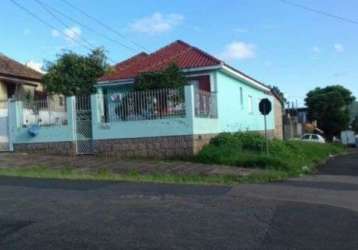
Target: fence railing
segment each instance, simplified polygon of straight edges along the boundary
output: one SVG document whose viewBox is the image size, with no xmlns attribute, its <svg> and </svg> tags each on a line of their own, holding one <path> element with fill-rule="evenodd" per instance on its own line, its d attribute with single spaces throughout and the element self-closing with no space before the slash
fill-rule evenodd
<svg viewBox="0 0 358 250">
<path fill-rule="evenodd" d="M 36 124 L 42 126 L 58 126 L 67 125 L 68 121 L 67 121 L 66 98 L 61 96 L 57 96 L 53 97 L 49 97 L 44 99 L 38 100 L 23 100 L 23 107 L 22 111 L 23 115 L 23 126 L 30 126 Z"/>
<path fill-rule="evenodd" d="M 126 92 L 125 93 L 121 92 L 109 94 L 104 96 L 105 100 L 104 104 L 105 106 L 105 118 L 106 122 L 123 121 L 153 120 L 158 119 L 167 119 L 181 117 L 185 116 L 185 106 L 184 87 L 179 89 L 163 89 L 142 91 Z"/>
<path fill-rule="evenodd" d="M 198 90 L 195 90 L 195 117 L 212 118 L 217 118 L 217 97 L 216 93 L 200 90 L 196 89 Z"/>
</svg>

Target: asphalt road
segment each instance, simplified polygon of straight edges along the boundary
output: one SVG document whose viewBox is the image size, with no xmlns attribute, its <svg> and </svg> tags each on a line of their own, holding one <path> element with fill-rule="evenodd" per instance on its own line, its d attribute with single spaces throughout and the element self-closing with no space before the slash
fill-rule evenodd
<svg viewBox="0 0 358 250">
<path fill-rule="evenodd" d="M 52 249 L 214 249 L 358 249 L 358 154 L 332 159 L 317 175 L 295 179 L 282 183 L 259 185 L 244 185 L 232 188 L 124 183 L 79 182 L 9 178 L 0 177 L 0 249 Z"/>
</svg>

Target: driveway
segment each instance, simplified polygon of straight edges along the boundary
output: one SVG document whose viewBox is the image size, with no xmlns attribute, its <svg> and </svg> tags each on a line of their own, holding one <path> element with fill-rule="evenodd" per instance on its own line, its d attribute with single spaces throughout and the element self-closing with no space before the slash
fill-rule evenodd
<svg viewBox="0 0 358 250">
<path fill-rule="evenodd" d="M 190 186 L 155 184 L 121 183 L 101 182 L 83 182 L 6 178 L 0 177 L 0 249 L 193 249 L 358 249 L 358 154 L 332 159 L 317 175 L 294 179 L 281 183 L 258 185 L 242 185 L 234 188 L 224 187 Z"/>
</svg>

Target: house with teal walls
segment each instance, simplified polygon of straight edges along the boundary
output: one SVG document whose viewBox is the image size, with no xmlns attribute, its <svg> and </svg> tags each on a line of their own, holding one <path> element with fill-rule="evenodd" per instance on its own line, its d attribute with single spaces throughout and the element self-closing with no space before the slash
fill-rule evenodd
<svg viewBox="0 0 358 250">
<path fill-rule="evenodd" d="M 274 104 L 275 98 L 269 87 L 200 49 L 181 41 L 176 41 L 150 54 L 144 52 L 115 65 L 113 71 L 99 79 L 97 86 L 99 96 L 93 113 L 97 114 L 93 126 L 93 138 L 96 150 L 101 153 L 123 154 L 118 152 L 123 148 L 128 152 L 124 142 L 132 145 L 143 144 L 144 148 L 151 148 L 151 144 L 158 144 L 165 148 L 158 150 L 168 155 L 181 154 L 185 153 L 190 154 L 198 152 L 214 136 L 223 132 L 255 132 L 264 133 L 264 118 L 259 111 L 259 102 L 266 97 Z M 161 98 L 168 99 L 168 95 L 159 93 L 161 90 L 149 91 L 145 94 L 133 91 L 136 77 L 142 73 L 149 72 L 158 72 L 164 70 L 174 62 L 185 74 L 188 84 L 182 91 L 182 98 L 176 97 L 183 103 L 172 104 L 170 100 L 161 101 Z M 272 137 L 275 133 L 275 108 L 267 117 L 267 128 Z M 149 97 L 153 97 L 161 105 L 165 103 L 165 114 L 160 110 L 151 107 L 145 99 Z M 139 150 L 140 154 L 152 156 L 154 150 Z M 172 100 L 175 95 L 169 95 Z M 143 108 L 148 109 L 143 113 Z M 114 146 L 117 150 L 110 148 Z M 177 112 L 172 110 L 182 110 Z"/>
<path fill-rule="evenodd" d="M 264 117 L 259 110 L 259 104 L 262 99 L 268 99 L 274 108 L 266 118 L 268 134 L 272 137 L 279 135 L 278 131 L 282 131 L 282 123 L 278 122 L 282 114 L 282 108 L 269 87 L 209 54 L 182 41 L 176 41 L 151 54 L 141 53 L 114 66 L 114 70 L 100 78 L 96 86 L 97 92 L 89 97 L 66 97 L 66 108 L 60 112 L 52 110 L 50 105 L 26 107 L 18 99 L 10 103 L 10 135 L 15 151 L 30 151 L 34 149 L 45 152 L 69 154 L 95 154 L 120 157 L 138 157 L 165 158 L 194 155 L 215 136 L 224 132 L 253 132 L 264 133 L 265 126 Z M 185 74 L 186 85 L 179 88 L 157 88 L 139 91 L 135 87 L 136 77 L 143 73 L 161 72 L 174 64 Z M 52 122 L 43 124 L 38 117 L 42 114 L 48 116 Z M 27 122 L 29 115 L 33 116 L 39 123 L 35 124 Z M 60 114 L 64 121 L 59 121 L 56 117 Z"/>
</svg>

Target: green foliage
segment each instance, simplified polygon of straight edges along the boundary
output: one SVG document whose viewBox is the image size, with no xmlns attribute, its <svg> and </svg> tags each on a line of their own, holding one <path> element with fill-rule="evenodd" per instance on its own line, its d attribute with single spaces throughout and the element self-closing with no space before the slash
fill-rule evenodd
<svg viewBox="0 0 358 250">
<path fill-rule="evenodd" d="M 196 160 L 203 163 L 212 164 L 219 164 L 243 167 L 251 167 L 267 169 L 279 171 L 283 171 L 292 175 L 297 175 L 309 170 L 315 165 L 321 161 L 326 159 L 331 154 L 336 154 L 341 152 L 345 149 L 337 145 L 325 144 L 307 143 L 299 141 L 290 141 L 270 140 L 269 145 L 269 155 L 264 154 L 265 138 L 259 134 L 249 133 L 223 133 L 212 139 L 209 145 L 205 146 L 197 156 Z"/>
<path fill-rule="evenodd" d="M 146 90 L 153 89 L 174 88 L 178 88 L 183 86 L 187 84 L 187 80 L 185 76 L 177 65 L 173 63 L 167 67 L 164 71 L 158 72 L 143 73 L 138 76 L 135 81 L 135 90 Z"/>
<path fill-rule="evenodd" d="M 308 108 L 308 115 L 310 120 L 317 120 L 319 128 L 323 130 L 328 137 L 329 138 L 333 138 L 333 136 L 338 136 L 342 130 L 348 129 L 350 118 L 349 111 L 349 107 L 355 99 L 352 95 L 351 91 L 339 85 L 329 86 L 325 88 L 317 88 L 309 92 L 305 100 L 306 105 Z"/>
<path fill-rule="evenodd" d="M 107 58 L 103 49 L 94 49 L 88 56 L 79 55 L 70 51 L 58 56 L 56 61 L 52 63 L 48 63 L 46 67 L 47 74 L 44 75 L 43 79 L 43 83 L 47 91 L 54 94 L 62 94 L 66 96 L 79 95 L 86 95 L 94 92 L 95 90 L 94 86 L 96 83 L 98 78 L 104 75 L 109 70 L 109 66 L 107 63 Z"/>
</svg>

